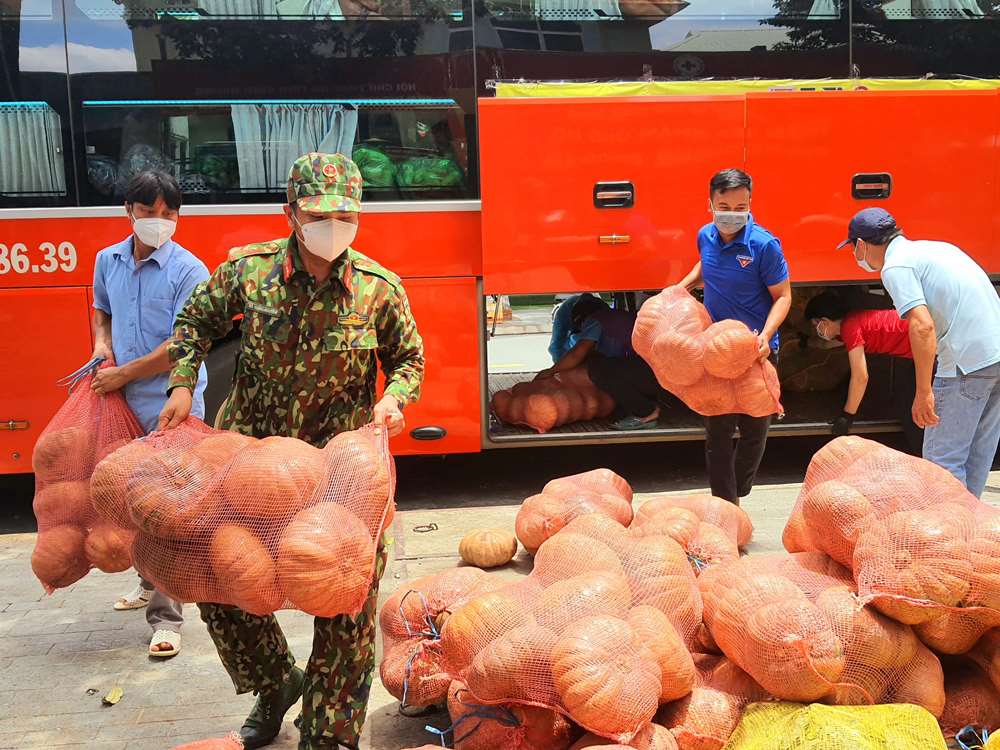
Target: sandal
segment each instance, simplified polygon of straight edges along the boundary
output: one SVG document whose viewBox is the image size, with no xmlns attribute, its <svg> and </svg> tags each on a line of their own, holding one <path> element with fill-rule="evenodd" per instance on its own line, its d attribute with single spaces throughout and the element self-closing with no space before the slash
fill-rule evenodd
<svg viewBox="0 0 1000 750">
<path fill-rule="evenodd" d="M 612 427 L 617 430 L 624 431 L 650 430 L 658 428 L 658 419 L 643 420 L 641 417 L 629 416 L 612 423 Z"/>
<path fill-rule="evenodd" d="M 133 591 L 126 595 L 119 598 L 113 605 L 114 610 L 119 611 L 124 611 L 138 609 L 146 607 L 151 599 L 154 591 L 144 588 L 140 583 Z"/>
<path fill-rule="evenodd" d="M 179 632 L 161 629 L 155 631 L 151 639 L 149 647 L 149 654 L 151 657 L 164 658 L 175 656 L 179 652 L 181 644 L 181 636 Z M 170 648 L 166 649 L 156 650 L 156 647 L 162 644 L 168 644 Z"/>
</svg>

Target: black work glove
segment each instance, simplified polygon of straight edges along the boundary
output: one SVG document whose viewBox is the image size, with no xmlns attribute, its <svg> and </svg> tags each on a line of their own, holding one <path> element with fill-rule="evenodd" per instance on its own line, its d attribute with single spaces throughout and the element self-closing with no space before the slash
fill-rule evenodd
<svg viewBox="0 0 1000 750">
<path fill-rule="evenodd" d="M 846 411 L 832 421 L 832 434 L 836 436 L 842 436 L 848 434 L 853 423 L 855 415 L 848 413 Z"/>
</svg>

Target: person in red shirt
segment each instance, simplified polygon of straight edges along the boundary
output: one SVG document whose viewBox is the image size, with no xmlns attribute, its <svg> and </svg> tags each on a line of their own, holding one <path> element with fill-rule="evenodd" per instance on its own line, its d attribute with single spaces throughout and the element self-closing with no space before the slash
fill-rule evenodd
<svg viewBox="0 0 1000 750">
<path fill-rule="evenodd" d="M 906 320 L 901 319 L 896 309 L 878 310 L 849 310 L 841 297 L 835 293 L 825 292 L 809 300 L 805 309 L 805 317 L 811 321 L 819 337 L 828 340 L 841 340 L 847 350 L 851 373 L 847 399 L 841 415 L 834 419 L 832 430 L 835 435 L 847 435 L 866 392 L 868 381 L 867 353 L 895 356 L 893 398 L 910 450 L 916 455 L 921 455 L 923 439 L 922 430 L 913 423 L 911 406 L 915 393 L 915 373 Z"/>
</svg>

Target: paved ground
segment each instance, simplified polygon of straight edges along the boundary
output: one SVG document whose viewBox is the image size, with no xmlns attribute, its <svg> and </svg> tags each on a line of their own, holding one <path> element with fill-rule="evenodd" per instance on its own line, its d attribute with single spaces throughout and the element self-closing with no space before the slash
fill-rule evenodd
<svg viewBox="0 0 1000 750">
<path fill-rule="evenodd" d="M 183 652 L 173 660 L 155 663 L 144 656 L 149 633 L 142 612 L 114 613 L 110 602 L 134 585 L 134 574 L 105 575 L 95 572 L 71 588 L 46 597 L 28 569 L 35 534 L 16 531 L 0 537 L 0 709 L 0 750 L 77 747 L 93 750 L 158 750 L 237 728 L 252 705 L 252 696 L 236 697 L 193 607 L 188 607 Z M 457 564 L 457 542 L 469 529 L 486 526 L 512 528 L 517 504 L 550 477 L 607 464 L 627 476 L 639 492 L 637 503 L 643 502 L 651 492 L 699 489 L 703 479 L 699 444 L 494 452 L 486 455 L 400 461 L 401 499 L 394 526 L 393 561 L 383 580 L 383 599 L 406 580 Z M 757 526 L 751 551 L 778 550 L 781 529 L 799 488 L 796 483 L 816 442 L 786 440 L 774 443 L 759 484 L 747 504 Z M 373 691 L 363 748 L 397 750 L 433 740 L 423 725 L 447 726 L 446 717 L 440 713 L 414 719 L 398 716 L 396 702 L 378 684 Z M 298 613 L 279 615 L 301 664 L 307 658 L 311 634 L 310 619 Z M 8 516 L 24 516 L 24 487 L 7 497 Z M 530 566 L 523 553 L 498 575 L 513 577 L 526 574 Z M 283 750 L 297 747 L 290 715 L 279 741 L 271 747 Z M 116 685 L 124 688 L 124 698 L 114 707 L 101 707 L 101 696 Z M 986 499 L 1000 506 L 1000 472 L 993 473 Z M 437 530 L 420 532 L 432 524 Z"/>
</svg>

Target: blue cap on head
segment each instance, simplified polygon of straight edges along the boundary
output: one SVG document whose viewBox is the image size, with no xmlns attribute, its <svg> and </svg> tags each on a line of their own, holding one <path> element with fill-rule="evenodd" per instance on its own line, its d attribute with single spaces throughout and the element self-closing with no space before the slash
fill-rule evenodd
<svg viewBox="0 0 1000 750">
<path fill-rule="evenodd" d="M 874 207 L 861 210 L 850 220 L 848 232 L 848 239 L 838 245 L 838 249 L 850 244 L 854 244 L 858 239 L 870 242 L 881 237 L 889 230 L 893 230 L 897 228 L 895 219 L 889 212 L 881 208 Z"/>
</svg>

